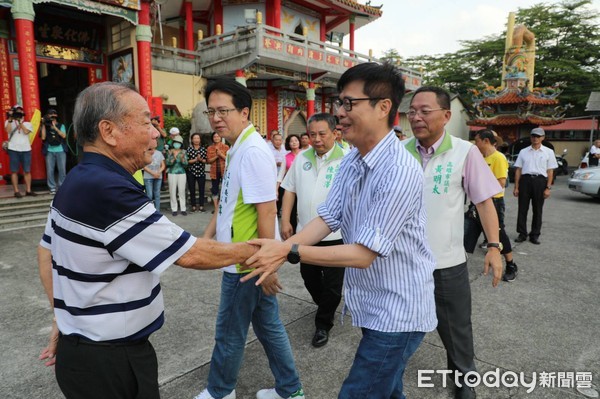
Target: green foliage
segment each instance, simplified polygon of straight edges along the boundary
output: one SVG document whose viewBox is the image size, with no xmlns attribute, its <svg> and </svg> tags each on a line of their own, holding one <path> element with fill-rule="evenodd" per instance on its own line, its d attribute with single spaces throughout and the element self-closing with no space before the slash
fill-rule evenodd
<svg viewBox="0 0 600 399">
<path fill-rule="evenodd" d="M 164 126 L 167 134 L 171 128 L 175 127 L 179 128 L 181 134 L 184 140 L 184 143 L 188 143 L 191 129 L 191 116 L 176 116 L 164 115 Z"/>
<path fill-rule="evenodd" d="M 540 4 L 517 10 L 516 24 L 523 24 L 536 35 L 536 49 L 534 87 L 555 86 L 558 82 L 565 86 L 559 98 L 562 104 L 571 103 L 575 107 L 568 112 L 569 116 L 584 114 L 585 105 L 591 91 L 600 89 L 600 27 L 594 13 L 589 10 L 590 0 L 567 0 L 557 4 Z M 470 101 L 469 89 L 479 87 L 483 81 L 488 85 L 497 86 L 501 85 L 501 73 L 506 31 L 499 34 L 485 37 L 479 40 L 463 41 L 461 49 L 456 52 L 439 55 L 413 57 L 404 61 L 404 66 L 418 70 L 423 69 L 424 77 L 423 83 L 441 86 L 453 92 L 460 94 L 465 100 Z"/>
<path fill-rule="evenodd" d="M 397 50 L 392 48 L 384 52 L 384 55 L 379 59 L 383 62 L 386 61 L 392 64 L 396 65 L 400 65 L 402 62 L 402 58 L 400 55 Z"/>
</svg>

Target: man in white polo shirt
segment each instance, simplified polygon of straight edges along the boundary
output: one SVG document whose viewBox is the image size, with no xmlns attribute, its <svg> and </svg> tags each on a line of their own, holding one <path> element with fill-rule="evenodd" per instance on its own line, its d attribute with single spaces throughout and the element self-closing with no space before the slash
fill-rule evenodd
<svg viewBox="0 0 600 399">
<path fill-rule="evenodd" d="M 244 242 L 253 238 L 279 238 L 276 215 L 276 165 L 272 152 L 249 120 L 252 98 L 247 88 L 231 79 L 221 79 L 210 83 L 205 90 L 207 108 L 205 112 L 214 131 L 232 144 L 227 154 L 219 205 L 204 234 L 207 239 L 215 236 L 219 242 Z M 240 264 L 234 264 L 223 269 L 220 304 L 216 323 L 215 344 L 211 360 L 207 387 L 195 399 L 236 399 L 235 389 L 244 351 L 250 323 L 266 354 L 275 380 L 275 388 L 259 390 L 257 399 L 305 398 L 302 389 L 286 331 L 279 317 L 278 303 L 275 295 L 280 287 L 276 276 L 261 287 L 254 284 L 256 280 L 243 284 L 239 281 L 248 272 L 242 270 Z"/>
<path fill-rule="evenodd" d="M 521 150 L 515 163 L 515 182 L 513 192 L 514 196 L 518 198 L 518 208 L 517 231 L 519 235 L 515 241 L 522 242 L 526 240 L 528 235 L 527 228 L 527 217 L 530 201 L 532 206 L 532 223 L 529 238 L 530 242 L 537 245 L 541 244 L 539 238 L 541 231 L 544 200 L 550 197 L 551 184 L 553 180 L 554 169 L 558 167 L 554 152 L 541 144 L 545 137 L 545 131 L 539 127 L 531 130 L 531 146 Z"/>
<path fill-rule="evenodd" d="M 317 217 L 317 206 L 326 200 L 334 179 L 338 171 L 345 152 L 340 146 L 336 145 L 335 136 L 336 121 L 333 115 L 326 113 L 319 113 L 311 116 L 308 121 L 308 130 L 313 146 L 297 156 L 281 185 L 285 192 L 283 198 L 281 214 L 282 238 L 287 239 L 294 234 L 290 219 L 296 197 L 298 201 L 298 222 L 297 231 L 301 231 L 313 218 Z M 329 332 L 332 328 L 336 310 L 341 300 L 344 275 L 344 268 L 327 267 L 318 265 L 312 265 L 302 262 L 300 268 L 301 273 L 305 286 L 318 307 L 315 318 L 316 330 L 311 344 L 316 347 L 324 346 L 328 342 Z M 343 244 L 340 231 L 329 234 L 315 246 L 331 246 Z"/>
</svg>

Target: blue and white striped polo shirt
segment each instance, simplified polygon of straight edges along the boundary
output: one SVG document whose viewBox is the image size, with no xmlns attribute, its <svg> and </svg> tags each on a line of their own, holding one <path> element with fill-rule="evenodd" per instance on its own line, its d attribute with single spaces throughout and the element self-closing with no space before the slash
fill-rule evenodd
<svg viewBox="0 0 600 399">
<path fill-rule="evenodd" d="M 164 309 L 159 274 L 184 254 L 195 243 L 195 238 L 157 212 L 141 187 L 127 171 L 115 162 L 100 154 L 85 153 L 82 162 L 71 170 L 53 201 L 41 245 L 52 252 L 54 308 L 59 330 L 66 335 L 78 335 L 94 341 L 127 341 L 146 337 L 161 327 L 164 322 Z"/>
<path fill-rule="evenodd" d="M 364 157 L 355 149 L 345 157 L 325 203 L 319 206 L 318 213 L 333 232 L 341 228 L 344 244 L 358 243 L 379 254 L 368 269 L 346 268 L 344 286 L 345 304 L 351 311 L 353 325 L 383 332 L 433 331 L 437 324 L 435 309 L 433 272 L 435 268 L 435 261 L 425 235 L 426 217 L 423 196 L 423 171 L 419 164 L 400 143 L 392 130 Z"/>
</svg>

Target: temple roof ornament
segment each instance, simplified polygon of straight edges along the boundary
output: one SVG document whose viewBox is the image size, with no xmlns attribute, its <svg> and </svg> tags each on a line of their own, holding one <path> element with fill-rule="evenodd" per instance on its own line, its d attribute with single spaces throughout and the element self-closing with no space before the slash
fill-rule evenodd
<svg viewBox="0 0 600 399">
<path fill-rule="evenodd" d="M 533 83 L 535 59 L 535 34 L 523 25 L 515 25 L 515 14 L 510 12 L 507 27 L 507 33 L 502 72 L 502 85 L 498 87 L 491 86 L 484 82 L 480 83 L 480 88 L 470 89 L 473 101 L 472 120 L 468 122 L 469 125 L 490 126 L 545 125 L 552 125 L 562 123 L 566 111 L 573 106 L 569 105 L 560 107 L 558 97 L 562 91 L 560 82 L 550 87 L 537 88 L 533 87 Z"/>
</svg>

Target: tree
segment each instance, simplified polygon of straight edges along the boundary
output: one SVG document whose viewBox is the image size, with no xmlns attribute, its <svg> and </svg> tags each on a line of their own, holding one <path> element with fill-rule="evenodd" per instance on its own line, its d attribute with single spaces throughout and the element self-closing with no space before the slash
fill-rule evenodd
<svg viewBox="0 0 600 399">
<path fill-rule="evenodd" d="M 554 4 L 540 4 L 517 10 L 516 22 L 524 25 L 536 35 L 536 53 L 534 83 L 535 87 L 553 86 L 558 83 L 564 85 L 564 90 L 559 98 L 563 104 L 570 103 L 575 107 L 568 112 L 569 115 L 582 115 L 590 92 L 600 88 L 600 29 L 594 14 L 589 9 L 592 0 L 572 0 Z M 500 86 L 502 62 L 506 32 L 496 35 L 488 36 L 482 39 L 461 42 L 462 48 L 456 52 L 441 55 L 413 57 L 406 60 L 403 65 L 417 70 L 424 69 L 424 84 L 438 85 L 459 94 L 466 100 L 470 100 L 469 89 L 478 86 L 483 82 L 495 86 Z"/>
<path fill-rule="evenodd" d="M 383 62 L 386 61 L 392 64 L 396 65 L 400 65 L 402 62 L 402 58 L 400 55 L 397 50 L 392 48 L 384 52 L 384 55 L 379 59 Z"/>
</svg>

